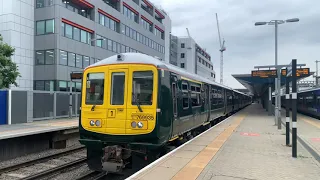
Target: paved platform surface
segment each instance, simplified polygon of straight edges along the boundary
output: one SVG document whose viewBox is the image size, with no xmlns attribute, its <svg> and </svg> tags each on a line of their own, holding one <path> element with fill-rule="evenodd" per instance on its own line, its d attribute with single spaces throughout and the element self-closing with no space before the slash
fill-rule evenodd
<svg viewBox="0 0 320 180">
<path fill-rule="evenodd" d="M 318 157 L 320 161 L 320 120 L 315 118 L 310 117 L 302 114 L 298 114 L 297 117 L 297 131 L 299 138 L 301 138 L 311 149 L 317 153 L 319 157 Z M 284 125 L 286 121 L 285 110 L 285 109 L 282 109 L 282 117 L 281 119 Z M 290 111 L 290 129 L 292 129 L 292 125 L 291 120 L 292 114 Z M 291 135 L 290 137 L 290 142 L 292 142 Z M 283 129 L 286 126 L 282 126 Z"/>
<path fill-rule="evenodd" d="M 70 119 L 68 118 L 64 118 L 66 119 L 45 120 L 41 121 L 37 121 L 29 123 L 16 124 L 10 125 L 1 125 L 0 128 L 0 140 L 2 139 L 6 139 L 24 136 L 43 133 L 56 131 L 63 130 L 78 128 L 79 123 L 78 122 L 78 118 L 74 118 Z"/>
<path fill-rule="evenodd" d="M 284 128 L 277 130 L 277 126 L 274 126 L 274 120 L 272 116 L 267 116 L 266 110 L 263 110 L 260 104 L 254 104 L 232 116 L 186 144 L 169 154 L 160 159 L 128 178 L 136 180 L 164 180 L 168 179 L 181 180 L 206 180 L 210 179 L 219 180 L 239 180 L 243 179 L 250 180 L 263 180 L 268 179 L 272 180 L 295 179 L 299 179 L 318 180 L 320 176 L 320 165 L 310 153 L 298 142 L 298 158 L 292 158 L 292 148 L 285 146 L 285 134 Z"/>
</svg>

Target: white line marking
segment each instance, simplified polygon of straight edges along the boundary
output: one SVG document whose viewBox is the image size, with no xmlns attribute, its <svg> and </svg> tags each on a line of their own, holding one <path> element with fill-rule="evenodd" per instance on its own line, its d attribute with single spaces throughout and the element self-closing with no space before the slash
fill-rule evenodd
<svg viewBox="0 0 320 180">
<path fill-rule="evenodd" d="M 213 128 L 217 126 L 221 123 L 230 118 L 234 116 L 231 116 L 227 118 L 220 122 L 214 126 L 213 126 L 209 129 L 203 132 L 191 140 L 187 142 L 170 152 L 153 162 L 140 170 L 124 180 L 132 180 L 130 179 L 134 178 L 144 171 L 146 170 L 160 161 L 174 153 L 176 151 L 180 149 L 191 142 L 207 132 Z"/>
<path fill-rule="evenodd" d="M 286 117 L 286 122 L 290 122 L 290 117 Z"/>
</svg>

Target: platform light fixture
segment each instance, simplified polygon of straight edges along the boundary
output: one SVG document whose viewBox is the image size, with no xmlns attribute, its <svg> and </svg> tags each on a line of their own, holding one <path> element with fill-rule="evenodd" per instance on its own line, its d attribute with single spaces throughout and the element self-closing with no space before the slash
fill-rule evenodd
<svg viewBox="0 0 320 180">
<path fill-rule="evenodd" d="M 277 67 L 278 63 L 278 25 L 286 23 L 298 22 L 299 20 L 299 18 L 290 18 L 292 19 L 282 20 L 272 20 L 268 22 L 266 21 L 267 22 L 260 21 L 262 22 L 257 22 L 256 21 L 255 26 L 268 25 L 274 25 L 275 27 L 275 64 Z M 276 95 L 275 108 L 275 123 L 278 119 L 278 129 L 281 129 L 281 99 L 280 95 L 281 79 L 281 69 L 277 69 L 278 73 L 278 77 L 275 80 L 275 91 Z"/>
</svg>

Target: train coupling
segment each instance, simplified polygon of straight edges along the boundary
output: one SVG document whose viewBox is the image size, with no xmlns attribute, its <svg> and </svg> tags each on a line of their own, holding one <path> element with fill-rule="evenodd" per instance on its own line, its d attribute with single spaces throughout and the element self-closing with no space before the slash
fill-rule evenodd
<svg viewBox="0 0 320 180">
<path fill-rule="evenodd" d="M 127 150 L 122 148 L 121 146 L 115 145 L 113 146 L 107 146 L 103 149 L 102 166 L 102 170 L 111 173 L 118 173 L 122 171 L 124 169 L 126 164 L 125 159 L 126 159 L 131 156 L 131 152 Z"/>
</svg>

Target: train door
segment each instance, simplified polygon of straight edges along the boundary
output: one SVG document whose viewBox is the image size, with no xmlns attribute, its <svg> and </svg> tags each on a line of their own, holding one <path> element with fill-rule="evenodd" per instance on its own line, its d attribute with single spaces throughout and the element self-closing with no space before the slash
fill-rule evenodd
<svg viewBox="0 0 320 180">
<path fill-rule="evenodd" d="M 116 134 L 125 134 L 125 126 L 127 117 L 127 108 L 126 104 L 127 100 L 128 82 L 128 68 L 121 67 L 121 69 L 118 65 L 116 68 L 109 67 L 108 77 L 108 81 L 109 85 L 107 87 L 111 88 L 107 91 L 107 112 L 106 131 L 107 133 Z"/>
<path fill-rule="evenodd" d="M 209 85 L 205 84 L 204 87 L 205 85 L 205 101 L 204 112 L 206 112 L 205 115 L 205 121 L 209 121 L 210 119 L 210 105 L 209 107 L 210 102 L 209 89 Z"/>
<path fill-rule="evenodd" d="M 172 106 L 173 117 L 172 122 L 172 135 L 177 135 L 178 133 L 179 128 L 178 113 L 178 106 L 177 102 L 178 96 L 178 84 L 176 75 L 171 75 L 171 88 Z"/>
</svg>

